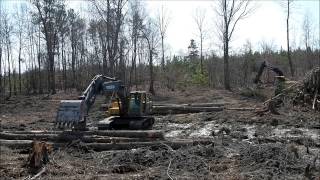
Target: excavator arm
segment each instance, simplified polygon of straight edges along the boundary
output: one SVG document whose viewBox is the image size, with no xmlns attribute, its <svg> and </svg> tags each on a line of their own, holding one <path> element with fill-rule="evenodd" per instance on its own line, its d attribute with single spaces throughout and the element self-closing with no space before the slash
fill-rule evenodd
<svg viewBox="0 0 320 180">
<path fill-rule="evenodd" d="M 101 92 L 116 92 L 118 96 L 121 103 L 120 112 L 120 116 L 125 116 L 128 111 L 128 107 L 126 99 L 127 97 L 127 92 L 125 87 L 120 80 L 119 80 L 101 75 L 96 75 L 86 89 L 79 98 L 78 100 L 62 100 L 59 107 L 56 118 L 56 123 L 54 123 L 60 127 L 62 126 L 66 126 L 79 127 L 76 129 L 84 129 L 86 126 L 86 120 L 88 113 L 90 109 L 94 103 L 97 95 Z"/>
<path fill-rule="evenodd" d="M 268 63 L 265 61 L 264 60 L 260 67 L 256 76 L 254 80 L 254 83 L 257 84 L 261 82 L 260 78 L 265 68 L 269 68 L 268 69 L 273 71 L 274 72 L 279 76 L 284 76 L 283 72 L 278 68 L 273 66 L 272 64 Z"/>
</svg>

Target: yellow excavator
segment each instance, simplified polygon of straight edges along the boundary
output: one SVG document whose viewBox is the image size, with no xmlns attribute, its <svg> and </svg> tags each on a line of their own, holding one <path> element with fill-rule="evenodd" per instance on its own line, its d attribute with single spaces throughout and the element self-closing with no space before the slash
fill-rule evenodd
<svg viewBox="0 0 320 180">
<path fill-rule="evenodd" d="M 151 113 L 152 103 L 148 95 L 145 91 L 136 91 L 128 92 L 122 81 L 101 75 L 96 75 L 86 89 L 79 98 L 78 100 L 62 100 L 58 109 L 56 119 L 55 125 L 60 128 L 69 127 L 73 128 L 75 130 L 87 130 L 86 124 L 89 110 L 94 103 L 97 95 L 102 92 L 106 93 L 108 92 L 116 96 L 112 101 L 110 106 L 107 110 L 108 117 L 98 122 L 98 129 L 137 129 L 141 130 L 146 129 L 150 129 L 154 123 L 154 117 L 147 115 Z"/>
</svg>

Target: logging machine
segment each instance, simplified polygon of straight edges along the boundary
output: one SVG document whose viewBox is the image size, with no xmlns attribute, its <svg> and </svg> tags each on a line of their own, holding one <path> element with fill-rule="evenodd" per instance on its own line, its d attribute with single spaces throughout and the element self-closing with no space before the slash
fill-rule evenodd
<svg viewBox="0 0 320 180">
<path fill-rule="evenodd" d="M 285 78 L 284 73 L 277 67 L 276 67 L 269 63 L 265 61 L 263 61 L 259 68 L 258 72 L 256 76 L 253 81 L 254 81 L 255 84 L 261 84 L 262 82 L 260 79 L 262 75 L 265 68 L 272 71 L 276 74 L 275 79 L 275 90 L 274 94 L 277 95 L 281 93 L 285 88 L 290 86 L 291 85 L 296 83 L 296 81 L 291 81 Z"/>
<path fill-rule="evenodd" d="M 140 129 L 138 130 L 150 129 L 154 123 L 154 117 L 147 116 L 151 111 L 152 104 L 148 95 L 145 91 L 133 91 L 129 93 L 123 83 L 119 80 L 101 75 L 96 75 L 86 89 L 79 98 L 78 100 L 62 100 L 58 109 L 56 119 L 56 126 L 61 127 L 71 127 L 76 130 L 87 130 L 86 124 L 88 113 L 95 101 L 96 97 L 99 93 L 112 93 L 113 100 L 112 98 L 111 104 L 107 110 L 108 117 L 98 123 L 98 129 Z"/>
</svg>

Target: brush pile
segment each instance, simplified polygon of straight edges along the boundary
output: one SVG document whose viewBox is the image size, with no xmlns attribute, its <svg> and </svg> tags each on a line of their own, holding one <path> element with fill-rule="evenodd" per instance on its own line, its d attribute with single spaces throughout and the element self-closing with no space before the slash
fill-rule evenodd
<svg viewBox="0 0 320 180">
<path fill-rule="evenodd" d="M 320 110 L 320 67 L 316 67 L 309 71 L 303 80 L 302 84 L 299 88 L 297 93 L 293 100 L 294 105 L 301 105 L 310 106 L 311 104 L 312 109 Z"/>
</svg>

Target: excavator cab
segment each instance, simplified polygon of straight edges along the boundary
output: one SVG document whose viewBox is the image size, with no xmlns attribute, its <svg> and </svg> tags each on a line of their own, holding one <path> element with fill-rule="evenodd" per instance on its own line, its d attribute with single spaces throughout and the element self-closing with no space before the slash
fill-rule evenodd
<svg viewBox="0 0 320 180">
<path fill-rule="evenodd" d="M 128 94 L 126 105 L 128 105 L 127 111 L 125 116 L 121 116 L 122 105 L 118 98 L 113 99 L 110 106 L 107 111 L 108 117 L 98 123 L 98 129 L 149 129 L 153 125 L 154 121 L 153 117 L 146 116 L 151 113 L 152 103 L 149 94 L 145 91 L 133 91 Z"/>
<path fill-rule="evenodd" d="M 152 105 L 151 104 L 150 97 L 147 93 L 146 91 L 131 91 L 127 99 L 129 105 L 127 115 L 133 117 L 137 117 L 146 115 L 150 113 Z M 119 116 L 120 114 L 121 100 L 120 102 L 118 98 L 116 98 L 111 101 L 111 105 L 110 106 L 107 110 L 107 115 L 110 116 Z"/>
<path fill-rule="evenodd" d="M 134 92 L 130 92 L 129 99 L 128 115 L 133 117 L 136 116 L 143 116 L 149 113 L 151 108 L 151 102 L 149 97 L 145 91 L 132 91 Z"/>
</svg>

